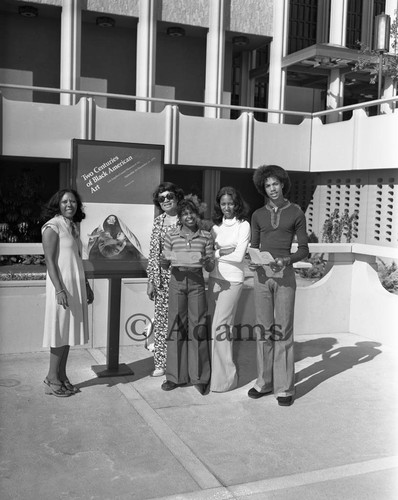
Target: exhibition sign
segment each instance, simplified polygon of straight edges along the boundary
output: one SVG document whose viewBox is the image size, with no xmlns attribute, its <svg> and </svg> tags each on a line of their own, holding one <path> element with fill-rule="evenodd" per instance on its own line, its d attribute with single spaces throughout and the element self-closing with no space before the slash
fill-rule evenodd
<svg viewBox="0 0 398 500">
<path fill-rule="evenodd" d="M 154 216 L 154 209 L 152 194 L 161 181 L 163 174 L 164 147 L 160 145 L 135 144 L 104 141 L 72 140 L 72 162 L 74 186 L 82 198 L 86 218 L 81 222 L 80 231 L 83 248 L 83 258 L 91 262 L 94 270 L 111 271 L 144 271 L 149 253 L 149 245 Z"/>
</svg>

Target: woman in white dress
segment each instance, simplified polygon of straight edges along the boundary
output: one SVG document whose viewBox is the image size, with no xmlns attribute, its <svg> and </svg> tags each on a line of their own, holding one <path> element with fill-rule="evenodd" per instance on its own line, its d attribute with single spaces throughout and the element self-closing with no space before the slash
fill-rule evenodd
<svg viewBox="0 0 398 500">
<path fill-rule="evenodd" d="M 244 259 L 250 239 L 250 224 L 245 219 L 246 206 L 239 192 L 232 187 L 222 187 L 217 194 L 213 218 L 215 224 L 211 230 L 215 243 L 215 267 L 209 276 L 208 288 L 209 298 L 209 310 L 212 317 L 212 370 L 210 390 L 216 392 L 223 392 L 233 389 L 237 386 L 238 378 L 236 368 L 233 359 L 233 330 L 236 311 L 244 280 Z"/>
<path fill-rule="evenodd" d="M 85 277 L 81 255 L 81 244 L 78 224 L 85 218 L 80 197 L 76 191 L 68 189 L 63 189 L 54 194 L 46 206 L 43 217 L 47 221 L 42 227 L 42 240 L 47 269 L 46 284 L 46 302 L 43 347 L 50 347 L 50 360 L 48 373 L 44 381 L 45 393 L 59 397 L 66 397 L 79 391 L 70 382 L 66 373 L 66 366 L 71 345 L 81 345 L 88 342 L 88 323 L 87 304 L 92 304 L 94 296 L 89 284 Z"/>
</svg>

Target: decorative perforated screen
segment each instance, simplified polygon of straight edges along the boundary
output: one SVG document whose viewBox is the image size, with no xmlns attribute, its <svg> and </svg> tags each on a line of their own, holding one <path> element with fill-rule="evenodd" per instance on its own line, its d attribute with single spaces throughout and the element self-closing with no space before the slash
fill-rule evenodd
<svg viewBox="0 0 398 500">
<path fill-rule="evenodd" d="M 352 217 L 352 231 L 350 236 L 343 231 L 341 242 L 347 241 L 385 246 L 398 246 L 398 225 L 396 211 L 398 204 L 398 169 L 388 169 L 375 172 L 361 171 L 347 171 L 311 174 L 299 173 L 291 173 L 292 186 L 290 200 L 301 206 L 306 214 L 308 233 L 313 233 L 322 241 L 324 222 L 338 210 L 340 218 L 345 214 Z"/>
</svg>

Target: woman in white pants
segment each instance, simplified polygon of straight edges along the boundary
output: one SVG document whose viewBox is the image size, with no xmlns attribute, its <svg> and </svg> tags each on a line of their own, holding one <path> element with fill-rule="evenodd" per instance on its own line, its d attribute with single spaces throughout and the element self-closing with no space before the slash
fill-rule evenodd
<svg viewBox="0 0 398 500">
<path fill-rule="evenodd" d="M 212 234 L 215 241 L 215 254 L 216 264 L 214 269 L 209 276 L 209 310 L 212 317 L 212 372 L 210 390 L 216 392 L 224 392 L 236 388 L 238 380 L 236 368 L 233 358 L 233 332 L 235 315 L 244 280 L 244 259 L 250 239 L 250 225 L 245 219 L 245 203 L 237 190 L 228 186 L 220 189 L 217 195 L 214 209 Z"/>
</svg>

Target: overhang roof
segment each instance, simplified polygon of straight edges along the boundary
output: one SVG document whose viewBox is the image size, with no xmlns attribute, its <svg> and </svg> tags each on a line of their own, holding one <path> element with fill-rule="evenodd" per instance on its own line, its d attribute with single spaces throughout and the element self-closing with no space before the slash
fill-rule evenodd
<svg viewBox="0 0 398 500">
<path fill-rule="evenodd" d="M 341 68 L 346 67 L 350 65 L 354 65 L 358 58 L 358 51 L 337 45 L 326 43 L 321 44 L 316 44 L 295 52 L 284 57 L 282 61 L 282 68 L 289 68 L 290 71 L 292 66 L 300 65 L 301 66 L 311 66 L 315 67 L 319 66 L 326 69 Z"/>
</svg>

